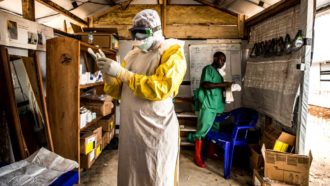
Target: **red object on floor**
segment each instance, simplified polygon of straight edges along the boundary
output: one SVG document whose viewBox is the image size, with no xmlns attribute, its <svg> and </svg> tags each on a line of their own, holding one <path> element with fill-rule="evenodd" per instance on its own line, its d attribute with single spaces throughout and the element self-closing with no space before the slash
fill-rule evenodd
<svg viewBox="0 0 330 186">
<path fill-rule="evenodd" d="M 205 164 L 202 159 L 201 155 L 202 147 L 202 140 L 198 139 L 196 140 L 195 141 L 195 154 L 194 161 L 199 167 L 204 168 L 205 168 Z"/>
</svg>

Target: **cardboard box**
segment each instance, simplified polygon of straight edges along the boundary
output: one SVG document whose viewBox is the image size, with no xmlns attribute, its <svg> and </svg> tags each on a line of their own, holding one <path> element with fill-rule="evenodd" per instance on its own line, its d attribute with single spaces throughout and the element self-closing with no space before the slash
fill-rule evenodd
<svg viewBox="0 0 330 186">
<path fill-rule="evenodd" d="M 253 184 L 255 186 L 293 186 L 279 181 L 269 179 L 269 178 L 264 177 L 263 170 L 259 170 L 255 169 L 253 171 L 253 180 L 252 178 Z"/>
<path fill-rule="evenodd" d="M 108 49 L 118 49 L 119 47 L 119 42 L 117 38 L 111 34 L 105 33 L 93 33 L 93 45 L 97 45 L 101 48 Z M 88 43 L 88 33 L 78 33 L 75 35 L 80 35 L 82 41 Z"/>
<path fill-rule="evenodd" d="M 97 138 L 95 134 L 88 132 L 90 133 L 83 133 L 83 134 L 80 138 L 80 152 L 81 154 L 85 154 L 85 155 L 90 153 L 92 150 L 96 148 L 97 140 Z"/>
<path fill-rule="evenodd" d="M 93 111 L 97 113 L 97 115 L 105 116 L 111 114 L 113 106 L 113 103 L 110 101 L 105 101 L 103 102 L 82 102 L 83 107 L 84 106 L 88 109 Z"/>
<path fill-rule="evenodd" d="M 266 148 L 269 149 L 273 149 L 274 145 L 276 141 L 280 135 L 282 131 L 276 127 L 272 125 L 268 125 L 263 132 L 262 139 L 262 143 L 260 144 L 265 144 Z"/>
<path fill-rule="evenodd" d="M 279 152 L 267 149 L 265 151 L 265 173 L 264 171 L 265 176 L 273 180 L 284 182 L 288 184 L 291 184 L 304 186 L 309 184 L 309 173 L 310 167 L 312 160 L 312 156 L 311 151 L 308 156 L 288 153 Z"/>
<path fill-rule="evenodd" d="M 96 148 L 97 145 L 102 144 L 102 127 L 96 126 L 91 126 L 87 128 L 82 131 L 81 132 L 81 150 L 82 148 L 82 139 L 86 137 L 86 136 L 93 135 L 95 136 L 95 145 L 93 149 Z M 86 154 L 85 152 L 84 154 Z"/>
<path fill-rule="evenodd" d="M 104 132 L 102 138 L 102 151 L 110 142 L 110 132 Z"/>
<path fill-rule="evenodd" d="M 285 132 L 282 132 L 281 134 L 276 141 L 274 145 L 274 146 L 273 150 L 283 152 L 293 152 L 295 144 L 295 136 Z"/>
<path fill-rule="evenodd" d="M 111 34 L 103 34 L 93 33 L 93 45 L 99 45 L 99 47 L 107 49 L 111 49 Z M 88 43 L 88 33 L 84 33 L 80 34 L 81 36 L 81 40 L 84 42 Z"/>
<path fill-rule="evenodd" d="M 114 138 L 116 129 L 115 128 L 115 127 L 111 130 L 110 135 L 110 141 Z"/>
<path fill-rule="evenodd" d="M 87 130 L 90 130 L 96 137 L 96 145 L 102 144 L 102 127 L 94 126 L 89 129 Z"/>
<path fill-rule="evenodd" d="M 249 145 L 250 149 L 250 155 L 249 159 L 250 163 L 250 167 L 253 171 L 253 169 L 257 169 L 257 170 L 261 168 L 263 165 L 263 158 L 261 153 L 261 149 L 260 145 L 255 144 L 251 144 Z"/>
<path fill-rule="evenodd" d="M 102 146 L 100 143 L 100 146 L 99 144 L 95 150 L 95 159 L 97 159 L 101 153 L 102 151 Z"/>
<path fill-rule="evenodd" d="M 103 131 L 105 132 L 109 132 L 113 129 L 115 124 L 113 123 L 115 123 L 114 119 L 114 115 L 112 115 L 101 119 L 98 123 L 99 126 L 101 126 Z"/>
<path fill-rule="evenodd" d="M 86 155 L 87 154 L 81 154 L 80 157 L 80 168 L 87 169 L 88 169 L 92 166 L 95 161 L 96 157 L 95 158 L 96 152 L 95 154 L 95 150 L 94 148 L 91 152 Z"/>
</svg>

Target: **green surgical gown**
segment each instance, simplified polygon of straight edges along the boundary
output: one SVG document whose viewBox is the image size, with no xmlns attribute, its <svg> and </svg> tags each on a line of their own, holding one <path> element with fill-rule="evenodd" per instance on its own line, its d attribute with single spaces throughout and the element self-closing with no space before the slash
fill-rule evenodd
<svg viewBox="0 0 330 186">
<path fill-rule="evenodd" d="M 219 130 L 219 124 L 214 122 L 216 115 L 223 112 L 225 105 L 223 99 L 222 88 L 205 89 L 201 87 L 195 91 L 195 97 L 197 97 L 196 109 L 199 110 L 198 119 L 198 125 L 196 133 L 191 133 L 187 136 L 189 141 L 193 142 L 197 139 L 204 138 L 208 131 L 212 128 L 212 130 Z M 201 85 L 203 82 L 216 83 L 223 83 L 223 78 L 215 68 L 211 65 L 207 65 L 202 72 L 201 81 Z"/>
</svg>

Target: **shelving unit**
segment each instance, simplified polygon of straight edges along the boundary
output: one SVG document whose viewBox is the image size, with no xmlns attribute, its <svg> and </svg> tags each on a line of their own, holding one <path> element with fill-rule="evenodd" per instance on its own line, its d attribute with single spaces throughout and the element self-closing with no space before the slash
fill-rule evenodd
<svg viewBox="0 0 330 186">
<path fill-rule="evenodd" d="M 46 70 L 47 76 L 47 102 L 51 132 L 53 137 L 54 151 L 65 158 L 77 161 L 80 165 L 80 132 L 97 123 L 102 117 L 99 116 L 84 127 L 85 128 L 80 129 L 80 93 L 90 88 L 99 87 L 103 86 L 103 82 L 98 82 L 90 84 L 80 85 L 80 61 L 83 56 L 86 66 L 87 66 L 86 62 L 88 58 L 87 48 L 91 48 L 95 51 L 99 50 L 94 46 L 90 45 L 71 38 L 63 37 L 57 37 L 47 41 L 47 66 Z M 116 55 L 116 52 L 112 50 L 104 50 L 104 53 L 110 58 L 115 59 Z M 112 111 L 112 115 L 116 112 Z M 85 68 L 89 71 L 87 67 Z"/>
<path fill-rule="evenodd" d="M 103 86 L 104 84 L 104 82 L 95 82 L 97 83 L 92 83 L 88 84 L 80 85 L 80 89 L 84 89 L 91 88 L 97 86 Z"/>
</svg>

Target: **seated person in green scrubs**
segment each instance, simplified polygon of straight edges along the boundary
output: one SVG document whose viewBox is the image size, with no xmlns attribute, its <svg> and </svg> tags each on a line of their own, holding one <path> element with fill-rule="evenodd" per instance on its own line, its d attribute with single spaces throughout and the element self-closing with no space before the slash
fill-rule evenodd
<svg viewBox="0 0 330 186">
<path fill-rule="evenodd" d="M 225 75 L 224 68 L 225 70 L 226 55 L 222 52 L 216 52 L 213 57 L 213 63 L 204 67 L 202 73 L 200 83 L 200 87 L 195 91 L 196 101 L 196 111 L 199 111 L 198 118 L 198 125 L 196 133 L 190 133 L 188 136 L 188 140 L 195 143 L 195 153 L 194 160 L 196 164 L 204 169 L 205 165 L 201 157 L 202 144 L 202 140 L 206 135 L 210 129 L 219 131 L 219 124 L 214 123 L 216 115 L 224 111 L 225 101 L 223 97 L 223 92 L 226 88 L 231 86 L 233 82 L 224 82 L 223 76 Z M 212 153 L 213 155 L 214 151 L 212 152 L 208 152 L 208 154 Z"/>
</svg>

